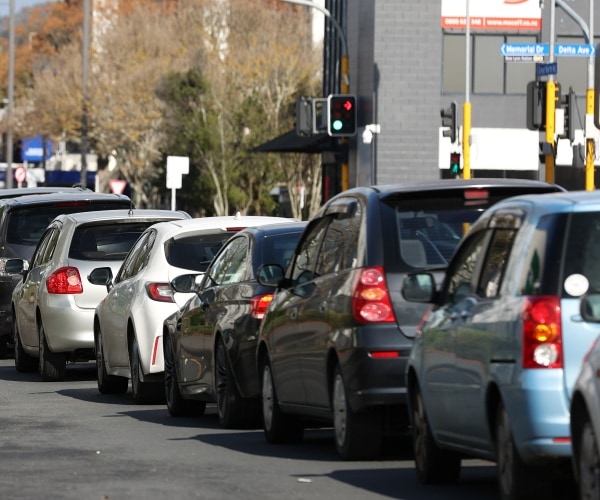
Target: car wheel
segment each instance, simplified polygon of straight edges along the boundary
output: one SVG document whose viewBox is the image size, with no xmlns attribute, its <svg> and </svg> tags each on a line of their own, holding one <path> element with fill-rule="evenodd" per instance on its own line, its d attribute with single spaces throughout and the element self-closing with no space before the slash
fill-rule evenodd
<svg viewBox="0 0 600 500">
<path fill-rule="evenodd" d="M 127 392 L 128 386 L 128 379 L 125 377 L 116 376 L 107 374 L 106 363 L 104 356 L 101 330 L 99 328 L 95 334 L 95 353 L 96 357 L 97 379 L 98 390 L 102 394 L 123 394 Z"/>
<path fill-rule="evenodd" d="M 58 353 L 51 351 L 48 345 L 43 325 L 41 324 L 39 328 L 39 372 L 43 381 L 64 381 L 66 374 L 66 353 Z"/>
<path fill-rule="evenodd" d="M 228 360 L 225 344 L 221 338 L 217 342 L 215 365 L 215 390 L 219 421 L 222 427 L 227 428 L 236 428 L 252 426 L 256 425 L 259 420 L 260 414 L 260 407 L 254 399 L 247 399 L 243 398 L 238 389 L 236 384 L 231 366 Z"/>
<path fill-rule="evenodd" d="M 299 420 L 295 417 L 288 415 L 281 411 L 274 386 L 271 368 L 270 364 L 267 359 L 263 367 L 262 374 L 262 387 L 261 391 L 262 395 L 263 425 L 266 440 L 270 443 L 297 442 L 302 440 L 304 429 Z"/>
<path fill-rule="evenodd" d="M 348 460 L 370 459 L 376 457 L 381 452 L 382 422 L 379 413 L 374 410 L 361 412 L 354 412 L 349 404 L 345 385 L 340 366 L 338 364 L 334 372 L 332 398 L 332 405 L 336 447 L 339 455 Z"/>
<path fill-rule="evenodd" d="M 522 460 L 515 445 L 509 419 L 504 406 L 500 403 L 496 415 L 496 447 L 498 478 L 501 499 L 506 500 L 525 499 L 537 497 L 547 491 L 547 481 L 540 480 L 536 469 L 525 464 Z"/>
<path fill-rule="evenodd" d="M 435 442 L 428 421 L 421 393 L 417 389 L 412 406 L 412 437 L 414 457 L 418 479 L 425 484 L 434 484 L 453 483 L 458 481 L 460 475 L 461 461 L 459 456 L 451 452 L 439 448 Z"/>
<path fill-rule="evenodd" d="M 132 393 L 135 401 L 139 404 L 151 404 L 164 402 L 164 389 L 161 384 L 155 382 L 151 383 L 142 381 L 143 376 L 138 344 L 135 335 L 131 344 L 130 357 L 130 366 Z"/>
<path fill-rule="evenodd" d="M 163 338 L 164 364 L 164 383 L 166 404 L 169 414 L 174 417 L 196 416 L 200 416 L 205 413 L 206 403 L 202 401 L 184 399 L 181 394 L 179 389 L 171 340 L 169 335 L 165 334 Z"/>
<path fill-rule="evenodd" d="M 581 424 L 581 430 L 578 444 L 576 448 L 574 457 L 579 481 L 580 498 L 592 499 L 596 498 L 600 498 L 600 458 L 596 438 L 590 421 L 587 414 Z"/>
<path fill-rule="evenodd" d="M 18 372 L 22 373 L 35 372 L 38 367 L 38 360 L 34 357 L 26 353 L 23 347 L 15 320 L 13 317 L 13 327 L 12 325 L 14 341 L 14 353 L 15 367 Z"/>
</svg>

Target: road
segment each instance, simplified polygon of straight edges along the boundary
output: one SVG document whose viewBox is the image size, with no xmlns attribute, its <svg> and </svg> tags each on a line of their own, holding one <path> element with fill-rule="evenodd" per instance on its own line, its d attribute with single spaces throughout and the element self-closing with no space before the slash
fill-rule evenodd
<svg viewBox="0 0 600 500">
<path fill-rule="evenodd" d="M 130 394 L 114 396 L 101 395 L 97 390 L 94 364 L 69 365 L 66 382 L 41 382 L 37 374 L 18 374 L 12 360 L 0 360 L 0 499 L 94 499 L 98 500 L 199 498 L 204 499 L 329 499 L 362 500 L 391 498 L 411 500 L 462 499 L 498 499 L 495 465 L 481 461 L 464 461 L 460 484 L 448 486 L 423 486 L 418 483 L 406 441 L 390 442 L 383 457 L 376 461 L 345 462 L 337 456 L 331 429 L 307 431 L 304 443 L 292 445 L 268 445 L 261 430 L 224 430 L 219 427 L 214 407 L 208 407 L 205 417 L 176 419 L 169 416 L 164 405 L 139 406 L 134 403 Z"/>
</svg>

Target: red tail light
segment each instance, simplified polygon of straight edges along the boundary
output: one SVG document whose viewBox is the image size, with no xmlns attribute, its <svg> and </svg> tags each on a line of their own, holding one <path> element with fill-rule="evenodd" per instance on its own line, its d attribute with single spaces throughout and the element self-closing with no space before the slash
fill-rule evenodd
<svg viewBox="0 0 600 500">
<path fill-rule="evenodd" d="M 361 269 L 359 276 L 352 298 L 353 306 L 353 313 L 355 320 L 362 323 L 383 322 L 395 322 L 395 317 L 388 290 L 383 269 L 380 266 Z"/>
<path fill-rule="evenodd" d="M 259 319 L 259 320 L 263 318 L 269 306 L 273 299 L 273 294 L 266 294 L 257 296 L 251 298 L 251 314 L 254 319 Z"/>
<path fill-rule="evenodd" d="M 82 283 L 78 269 L 74 267 L 62 267 L 53 272 L 46 280 L 46 286 L 49 294 L 79 294 L 83 293 L 83 288 Z"/>
<path fill-rule="evenodd" d="M 521 315 L 523 323 L 523 368 L 563 368 L 561 319 L 560 300 L 558 296 L 533 296 L 526 298 Z"/>
<path fill-rule="evenodd" d="M 173 292 L 169 283 L 146 283 L 146 290 L 149 297 L 153 300 L 163 302 L 174 302 Z"/>
</svg>

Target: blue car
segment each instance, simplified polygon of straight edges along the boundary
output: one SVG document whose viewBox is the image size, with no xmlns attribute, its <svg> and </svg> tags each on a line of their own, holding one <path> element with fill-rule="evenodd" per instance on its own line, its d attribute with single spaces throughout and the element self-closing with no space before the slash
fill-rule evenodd
<svg viewBox="0 0 600 500">
<path fill-rule="evenodd" d="M 553 194 L 519 196 L 502 201 L 487 210 L 472 226 L 457 249 L 447 269 L 441 286 L 435 285 L 439 276 L 425 272 L 409 274 L 403 281 L 402 292 L 406 300 L 433 304 L 419 326 L 408 362 L 406 379 L 416 467 L 419 479 L 425 483 L 453 482 L 459 478 L 461 458 L 474 457 L 497 461 L 500 493 L 503 499 L 530 498 L 550 485 L 555 473 L 569 474 L 572 449 L 570 423 L 570 398 L 584 357 L 598 334 L 598 326 L 582 317 L 580 308 L 587 295 L 600 289 L 600 192 L 566 192 Z"/>
</svg>

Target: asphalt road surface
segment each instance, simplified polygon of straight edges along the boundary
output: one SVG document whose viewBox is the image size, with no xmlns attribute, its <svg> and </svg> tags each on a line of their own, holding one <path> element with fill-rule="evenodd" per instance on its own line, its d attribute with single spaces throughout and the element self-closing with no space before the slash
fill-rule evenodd
<svg viewBox="0 0 600 500">
<path fill-rule="evenodd" d="M 268 445 L 261 430 L 224 430 L 219 426 L 214 407 L 209 406 L 204 418 L 171 418 L 164 405 L 141 406 L 134 403 L 130 394 L 114 396 L 101 395 L 97 390 L 94 364 L 68 365 L 66 382 L 41 382 L 37 374 L 18 374 L 11 359 L 0 360 L 0 499 L 168 499 L 189 498 L 212 499 L 327 499 L 362 500 L 391 498 L 411 500 L 462 499 L 498 499 L 495 464 L 474 460 L 464 461 L 460 484 L 448 486 L 423 486 L 417 482 L 408 441 L 390 441 L 381 460 L 348 462 L 337 457 L 331 429 L 309 430 L 303 443 L 292 445 Z"/>
</svg>

